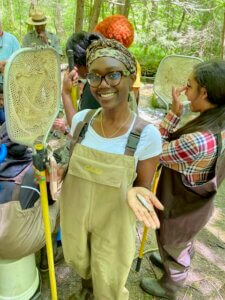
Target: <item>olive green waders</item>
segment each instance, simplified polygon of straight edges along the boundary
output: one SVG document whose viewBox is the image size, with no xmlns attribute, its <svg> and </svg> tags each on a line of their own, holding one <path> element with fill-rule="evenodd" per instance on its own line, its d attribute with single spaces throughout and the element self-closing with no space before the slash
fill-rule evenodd
<svg viewBox="0 0 225 300">
<path fill-rule="evenodd" d="M 136 176 L 134 158 L 129 156 L 112 154 L 107 153 L 88 148 L 76 143 L 70 162 L 69 169 L 63 185 L 61 197 L 61 218 L 62 240 L 64 255 L 67 262 L 72 265 L 80 276 L 85 279 L 92 277 L 94 291 L 94 295 L 97 300 L 124 300 L 128 299 L 128 292 L 125 288 L 125 285 L 135 252 L 135 218 L 132 211 L 129 209 L 126 196 L 128 187 L 131 187 Z"/>
<path fill-rule="evenodd" d="M 105 153 L 105 152 L 92 149 L 77 143 L 72 153 L 69 166 L 68 172 L 64 180 L 61 195 L 61 218 L 62 240 L 63 249 L 66 262 L 72 266 L 82 278 L 87 279 L 92 278 L 95 299 L 100 300 L 125 300 L 129 298 L 129 294 L 125 287 L 125 285 L 135 252 L 135 239 L 136 235 L 135 224 L 135 217 L 128 205 L 127 200 L 127 191 L 132 185 L 136 177 L 135 160 L 133 156 Z M 132 155 L 127 150 L 128 144 L 126 148 L 126 154 Z"/>
</svg>

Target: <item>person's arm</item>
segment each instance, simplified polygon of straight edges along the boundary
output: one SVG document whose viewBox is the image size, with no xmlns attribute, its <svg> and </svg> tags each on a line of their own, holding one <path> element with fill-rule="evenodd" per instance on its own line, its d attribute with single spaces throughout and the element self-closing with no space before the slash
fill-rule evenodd
<svg viewBox="0 0 225 300">
<path fill-rule="evenodd" d="M 163 140 L 168 140 L 170 136 L 174 131 L 178 124 L 180 120 L 180 116 L 182 115 L 183 109 L 183 105 L 180 99 L 179 98 L 180 94 L 184 92 L 186 89 L 186 85 L 185 87 L 177 88 L 177 89 L 173 87 L 172 90 L 172 96 L 173 100 L 172 101 L 172 105 L 171 109 L 165 117 L 160 124 L 159 128 L 162 136 Z"/>
<path fill-rule="evenodd" d="M 175 140 L 169 142 L 165 141 L 163 144 L 163 151 L 160 157 L 160 162 L 164 165 L 173 165 L 176 170 L 178 164 L 186 163 L 191 164 L 196 160 L 201 158 L 208 154 L 213 148 L 216 143 L 216 139 L 215 139 L 214 135 L 208 132 L 204 133 L 198 132 L 194 132 L 196 133 L 184 134 L 179 138 Z"/>
<path fill-rule="evenodd" d="M 73 105 L 72 100 L 71 93 L 72 87 L 73 85 L 77 85 L 78 77 L 78 75 L 76 69 L 75 69 L 70 72 L 68 71 L 66 71 L 64 75 L 63 81 L 62 94 L 62 98 L 64 106 L 66 117 L 68 124 L 71 128 L 72 120 L 73 116 L 75 115 L 76 111 Z"/>
<path fill-rule="evenodd" d="M 169 139 L 171 134 L 173 133 L 178 124 L 180 120 L 180 118 L 178 117 L 170 110 L 161 122 L 159 126 L 159 130 L 161 134 L 163 140 L 165 141 Z"/>
<path fill-rule="evenodd" d="M 131 189 L 131 191 L 128 195 L 128 203 L 130 207 L 133 211 L 139 221 L 143 221 L 146 226 L 154 228 L 154 229 L 159 228 L 159 222 L 153 207 L 152 204 L 157 207 L 162 209 L 162 206 L 153 194 L 149 191 L 151 187 L 152 182 L 159 160 L 160 154 L 162 150 L 162 146 L 160 133 L 156 128 L 149 124 L 142 132 L 141 137 L 139 143 L 140 152 L 135 151 L 139 153 L 139 159 L 137 167 L 137 177 L 134 183 L 135 188 Z M 145 197 L 146 201 L 148 201 L 150 206 L 150 211 L 143 206 L 140 202 L 137 197 L 138 189 L 140 192 L 138 193 Z"/>
<path fill-rule="evenodd" d="M 134 183 L 134 186 L 139 186 L 144 187 L 148 189 L 150 189 L 151 185 L 156 169 L 157 166 L 159 162 L 159 156 L 160 155 L 153 157 L 146 160 L 139 161 L 137 167 L 137 177 Z"/>
<path fill-rule="evenodd" d="M 205 138 L 203 134 L 199 132 L 187 134 L 183 134 L 180 138 L 172 141 L 167 141 L 171 133 L 173 133 L 180 119 L 181 114 L 182 116 L 183 104 L 179 98 L 180 94 L 186 90 L 186 87 L 176 88 L 172 87 L 172 96 L 173 98 L 171 110 L 164 119 L 160 125 L 160 132 L 164 141 L 163 146 L 163 150 L 162 154 L 160 158 L 160 162 L 164 165 L 173 164 L 175 165 L 185 163 L 191 163 L 206 153 L 202 150 L 205 148 L 204 145 L 207 145 L 207 138 Z"/>
<path fill-rule="evenodd" d="M 140 186 L 145 187 L 149 189 L 151 188 L 151 183 L 157 166 L 159 162 L 159 158 L 162 151 L 162 141 L 160 133 L 158 129 L 154 126 L 149 124 L 143 130 L 141 134 L 140 138 L 135 154 L 138 158 L 137 169 L 137 177 L 134 183 L 134 186 Z"/>
</svg>

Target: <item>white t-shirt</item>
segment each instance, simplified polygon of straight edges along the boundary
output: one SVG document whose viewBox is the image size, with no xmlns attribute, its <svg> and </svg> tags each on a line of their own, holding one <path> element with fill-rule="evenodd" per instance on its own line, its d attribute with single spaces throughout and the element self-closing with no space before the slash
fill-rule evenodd
<svg viewBox="0 0 225 300">
<path fill-rule="evenodd" d="M 128 131 L 124 134 L 120 136 L 112 138 L 105 138 L 96 133 L 90 124 L 90 122 L 84 138 L 81 143 L 83 145 L 91 148 L 109 153 L 120 154 L 124 154 L 129 134 L 132 129 L 137 115 L 134 113 L 135 117 Z M 159 155 L 162 151 L 162 145 L 161 136 L 159 131 L 153 124 L 148 124 L 142 131 L 138 145 L 134 155 L 136 163 L 137 165 L 138 160 L 145 160 L 152 157 Z M 83 120 L 85 116 L 90 109 L 86 109 L 79 112 L 75 114 L 72 120 L 72 124 L 70 134 L 73 136 L 74 131 L 78 123 Z M 98 114 L 101 109 L 100 107 L 94 115 L 93 119 L 97 113 Z"/>
</svg>

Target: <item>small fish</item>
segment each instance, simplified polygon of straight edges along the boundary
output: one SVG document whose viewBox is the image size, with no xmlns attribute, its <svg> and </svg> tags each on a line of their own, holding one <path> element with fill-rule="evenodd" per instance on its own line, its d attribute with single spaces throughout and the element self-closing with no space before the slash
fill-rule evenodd
<svg viewBox="0 0 225 300">
<path fill-rule="evenodd" d="M 137 198 L 144 207 L 150 212 L 154 212 L 154 209 L 151 208 L 149 204 L 143 196 L 139 194 L 137 194 Z"/>
</svg>

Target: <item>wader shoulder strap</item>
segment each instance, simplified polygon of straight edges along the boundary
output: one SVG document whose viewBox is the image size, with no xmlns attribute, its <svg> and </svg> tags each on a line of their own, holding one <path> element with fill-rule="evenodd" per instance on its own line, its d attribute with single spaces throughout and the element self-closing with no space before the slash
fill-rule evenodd
<svg viewBox="0 0 225 300">
<path fill-rule="evenodd" d="M 87 130 L 89 124 L 92 118 L 96 111 L 97 110 L 90 110 L 85 116 L 83 120 L 78 123 L 74 132 L 72 141 L 71 142 L 70 149 L 70 153 L 69 157 L 71 157 L 73 150 L 76 144 L 77 143 L 81 143 L 81 142 L 85 136 L 85 134 Z"/>
<path fill-rule="evenodd" d="M 127 143 L 125 148 L 125 152 L 124 154 L 129 156 L 133 156 L 135 152 L 140 139 L 140 135 L 141 135 L 143 129 L 150 123 L 137 116 L 132 129 L 129 135 Z"/>
<path fill-rule="evenodd" d="M 223 145 L 222 134 L 221 133 L 217 135 L 218 147 L 218 156 L 216 164 L 215 170 L 217 181 L 217 187 L 219 187 L 225 178 L 225 173 L 224 169 L 225 163 L 225 148 L 224 150 Z"/>
</svg>

